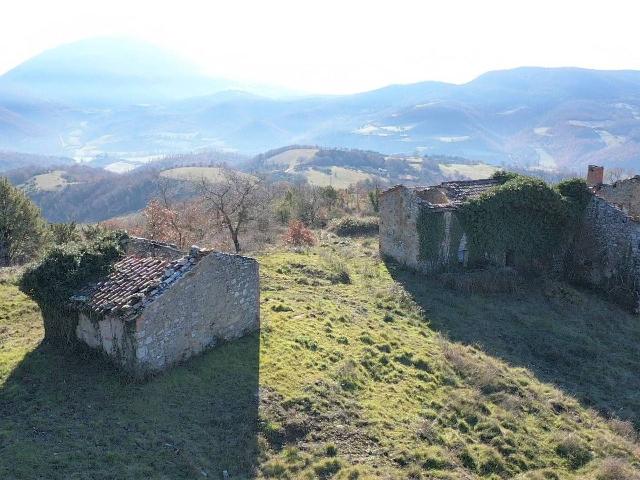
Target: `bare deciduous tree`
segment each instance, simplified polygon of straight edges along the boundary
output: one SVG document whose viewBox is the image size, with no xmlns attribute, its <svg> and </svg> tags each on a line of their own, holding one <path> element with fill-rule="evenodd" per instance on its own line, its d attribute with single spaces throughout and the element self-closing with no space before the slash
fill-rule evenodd
<svg viewBox="0 0 640 480">
<path fill-rule="evenodd" d="M 260 213 L 268 204 L 267 191 L 264 187 L 262 178 L 250 175 L 229 169 L 222 168 L 219 180 L 213 181 L 203 178 L 199 184 L 199 191 L 209 211 L 215 215 L 217 220 L 228 230 L 236 252 L 241 252 L 241 247 L 238 234 L 251 222 L 255 220 Z"/>
</svg>

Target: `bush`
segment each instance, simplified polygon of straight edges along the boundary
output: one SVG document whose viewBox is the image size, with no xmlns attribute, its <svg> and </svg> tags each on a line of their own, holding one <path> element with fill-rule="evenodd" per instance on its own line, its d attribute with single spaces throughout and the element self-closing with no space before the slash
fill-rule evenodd
<svg viewBox="0 0 640 480">
<path fill-rule="evenodd" d="M 296 247 L 309 246 L 314 245 L 316 241 L 312 231 L 304 225 L 303 221 L 295 220 L 289 223 L 289 227 L 283 238 L 285 244 Z"/>
<path fill-rule="evenodd" d="M 110 232 L 102 235 L 92 242 L 82 243 L 69 243 L 52 247 L 40 261 L 26 270 L 20 280 L 20 289 L 35 300 L 41 309 L 44 316 L 45 338 L 49 340 L 61 341 L 68 346 L 74 337 L 76 319 L 74 317 L 70 308 L 70 297 L 88 283 L 108 273 L 114 264 L 123 254 L 122 241 L 127 235 L 121 232 Z"/>
<path fill-rule="evenodd" d="M 476 262 L 486 257 L 499 257 L 510 251 L 513 258 L 529 265 L 548 263 L 560 245 L 573 237 L 577 229 L 576 219 L 584 208 L 581 186 L 578 181 L 564 182 L 561 187 L 554 189 L 541 180 L 517 175 L 513 177 L 507 176 L 505 182 L 476 198 L 470 200 L 461 206 L 457 214 L 463 229 L 468 235 L 470 260 Z M 562 196 L 561 192 L 574 195 L 578 198 Z"/>
<path fill-rule="evenodd" d="M 566 459 L 571 469 L 577 469 L 583 466 L 591 460 L 592 454 L 587 445 L 575 434 L 570 434 L 559 440 L 555 450 L 558 455 Z"/>
<path fill-rule="evenodd" d="M 377 234 L 379 229 L 379 221 L 377 217 L 360 217 L 346 216 L 339 219 L 333 220 L 328 229 L 339 236 L 361 236 Z"/>
<path fill-rule="evenodd" d="M 596 480 L 640 480 L 640 474 L 636 473 L 626 460 L 618 458 L 606 458 L 602 463 L 596 475 Z"/>
<path fill-rule="evenodd" d="M 322 253 L 321 256 L 324 266 L 328 272 L 327 278 L 334 284 L 351 284 L 351 275 L 347 262 L 341 257 L 331 253 Z"/>
<path fill-rule="evenodd" d="M 0 181 L 0 266 L 7 266 L 24 263 L 37 257 L 40 253 L 47 240 L 48 234 L 44 221 L 38 208 L 27 196 L 23 191 L 10 184 L 7 178 L 3 177 Z"/>
</svg>

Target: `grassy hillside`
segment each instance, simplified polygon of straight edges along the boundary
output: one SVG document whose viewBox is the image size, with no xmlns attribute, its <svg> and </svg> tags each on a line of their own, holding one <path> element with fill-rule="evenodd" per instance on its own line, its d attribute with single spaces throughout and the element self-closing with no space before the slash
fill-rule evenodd
<svg viewBox="0 0 640 480">
<path fill-rule="evenodd" d="M 212 166 L 204 167 L 199 167 L 193 166 L 191 167 L 179 167 L 165 170 L 160 173 L 160 176 L 177 180 L 182 180 L 192 182 L 200 182 L 203 178 L 210 182 L 217 182 L 224 179 L 221 168 Z"/>
<path fill-rule="evenodd" d="M 257 156 L 248 164 L 254 169 L 282 176 L 304 178 L 311 184 L 322 186 L 331 185 L 338 188 L 345 188 L 362 181 L 370 180 L 382 184 L 434 184 L 446 180 L 469 178 L 488 178 L 498 167 L 470 161 L 460 157 L 401 155 L 385 155 L 378 152 L 354 149 L 322 148 L 292 145 L 288 147 L 283 147 Z"/>
<path fill-rule="evenodd" d="M 554 284 L 531 285 L 512 295 L 481 296 L 454 292 L 378 259 L 375 240 L 349 241 L 325 238 L 321 245 L 303 253 L 277 250 L 261 255 L 262 333 L 222 346 L 142 384 L 130 383 L 94 358 L 84 359 L 62 355 L 39 343 L 42 333 L 37 308 L 11 285 L 0 284 L 0 478 L 222 478 L 225 469 L 231 478 L 439 479 L 633 479 L 640 468 L 640 450 L 630 421 L 640 422 L 638 387 L 640 324 L 637 318 L 588 294 Z M 608 421 L 604 415 L 614 413 L 621 419 Z"/>
<path fill-rule="evenodd" d="M 214 182 L 221 180 L 221 169 L 218 167 L 178 167 L 163 171 L 159 174 L 163 177 L 194 182 L 200 182 L 203 178 L 209 181 Z"/>
</svg>

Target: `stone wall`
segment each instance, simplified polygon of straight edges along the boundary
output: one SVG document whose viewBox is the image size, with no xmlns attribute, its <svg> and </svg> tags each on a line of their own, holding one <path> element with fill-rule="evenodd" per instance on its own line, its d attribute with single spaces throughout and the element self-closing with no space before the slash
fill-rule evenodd
<svg viewBox="0 0 640 480">
<path fill-rule="evenodd" d="M 640 222 L 635 220 L 619 208 L 595 196 L 587 207 L 584 222 L 571 253 L 567 273 L 570 280 L 597 288 L 606 293 L 608 297 L 624 305 L 640 314 Z"/>
<path fill-rule="evenodd" d="M 131 318 L 114 315 L 101 316 L 93 313 L 80 312 L 76 332 L 77 338 L 93 348 L 100 349 L 117 364 L 133 375 L 140 376 L 158 371 L 188 358 L 222 341 L 235 339 L 259 328 L 259 274 L 257 260 L 242 256 L 214 252 L 206 254 L 187 272 L 144 308 L 139 315 Z"/>
<path fill-rule="evenodd" d="M 79 340 L 87 344 L 89 347 L 101 350 L 117 364 L 128 371 L 134 371 L 135 367 L 136 350 L 135 337 L 135 323 L 125 321 L 123 318 L 114 315 L 108 316 L 98 316 L 85 312 L 80 312 L 76 331 L 76 335 Z"/>
<path fill-rule="evenodd" d="M 135 334 L 136 352 L 135 367 L 136 373 L 160 370 L 200 352 L 222 340 L 234 339 L 259 328 L 259 277 L 257 261 L 246 257 L 221 253 L 210 253 L 197 264 L 180 280 L 146 308 L 135 321 Z"/>
<path fill-rule="evenodd" d="M 597 190 L 597 195 L 609 202 L 620 207 L 623 211 L 636 218 L 640 218 L 640 176 L 636 176 L 626 180 L 618 181 L 610 185 L 603 185 Z"/>
<path fill-rule="evenodd" d="M 128 237 L 123 242 L 123 246 L 127 255 L 131 255 L 161 257 L 171 260 L 175 260 L 184 256 L 184 252 L 180 250 L 174 245 L 138 237 Z"/>
<path fill-rule="evenodd" d="M 411 268 L 425 272 L 431 272 L 445 269 L 453 264 L 466 263 L 467 259 L 466 238 L 462 231 L 455 234 L 451 231 L 455 221 L 455 212 L 452 208 L 430 206 L 419 197 L 414 190 L 402 186 L 398 186 L 383 193 L 380 199 L 380 233 L 379 242 L 381 255 L 391 258 Z M 435 249 L 437 253 L 426 258 L 422 258 L 420 252 L 420 238 L 417 226 L 422 209 L 429 209 L 427 214 L 441 217 L 441 221 L 435 222 L 442 225 L 442 231 L 433 234 L 441 240 Z"/>
</svg>

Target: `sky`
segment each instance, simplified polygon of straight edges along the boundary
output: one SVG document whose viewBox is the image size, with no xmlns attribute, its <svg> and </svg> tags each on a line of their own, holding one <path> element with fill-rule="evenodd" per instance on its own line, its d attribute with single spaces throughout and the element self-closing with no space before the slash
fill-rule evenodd
<svg viewBox="0 0 640 480">
<path fill-rule="evenodd" d="M 640 69 L 639 26 L 640 3 L 632 0 L 585 1 L 561 0 L 486 0 L 480 1 L 340 0 L 198 1 L 96 0 L 16 1 L 4 0 L 0 20 L 0 74 L 44 50 L 58 45 L 93 36 L 131 37 L 156 44 L 188 58 L 210 74 L 244 82 L 271 84 L 306 93 L 350 93 L 368 90 L 391 84 L 434 80 L 463 83 L 486 71 L 524 66 L 573 66 L 604 69 Z"/>
</svg>

